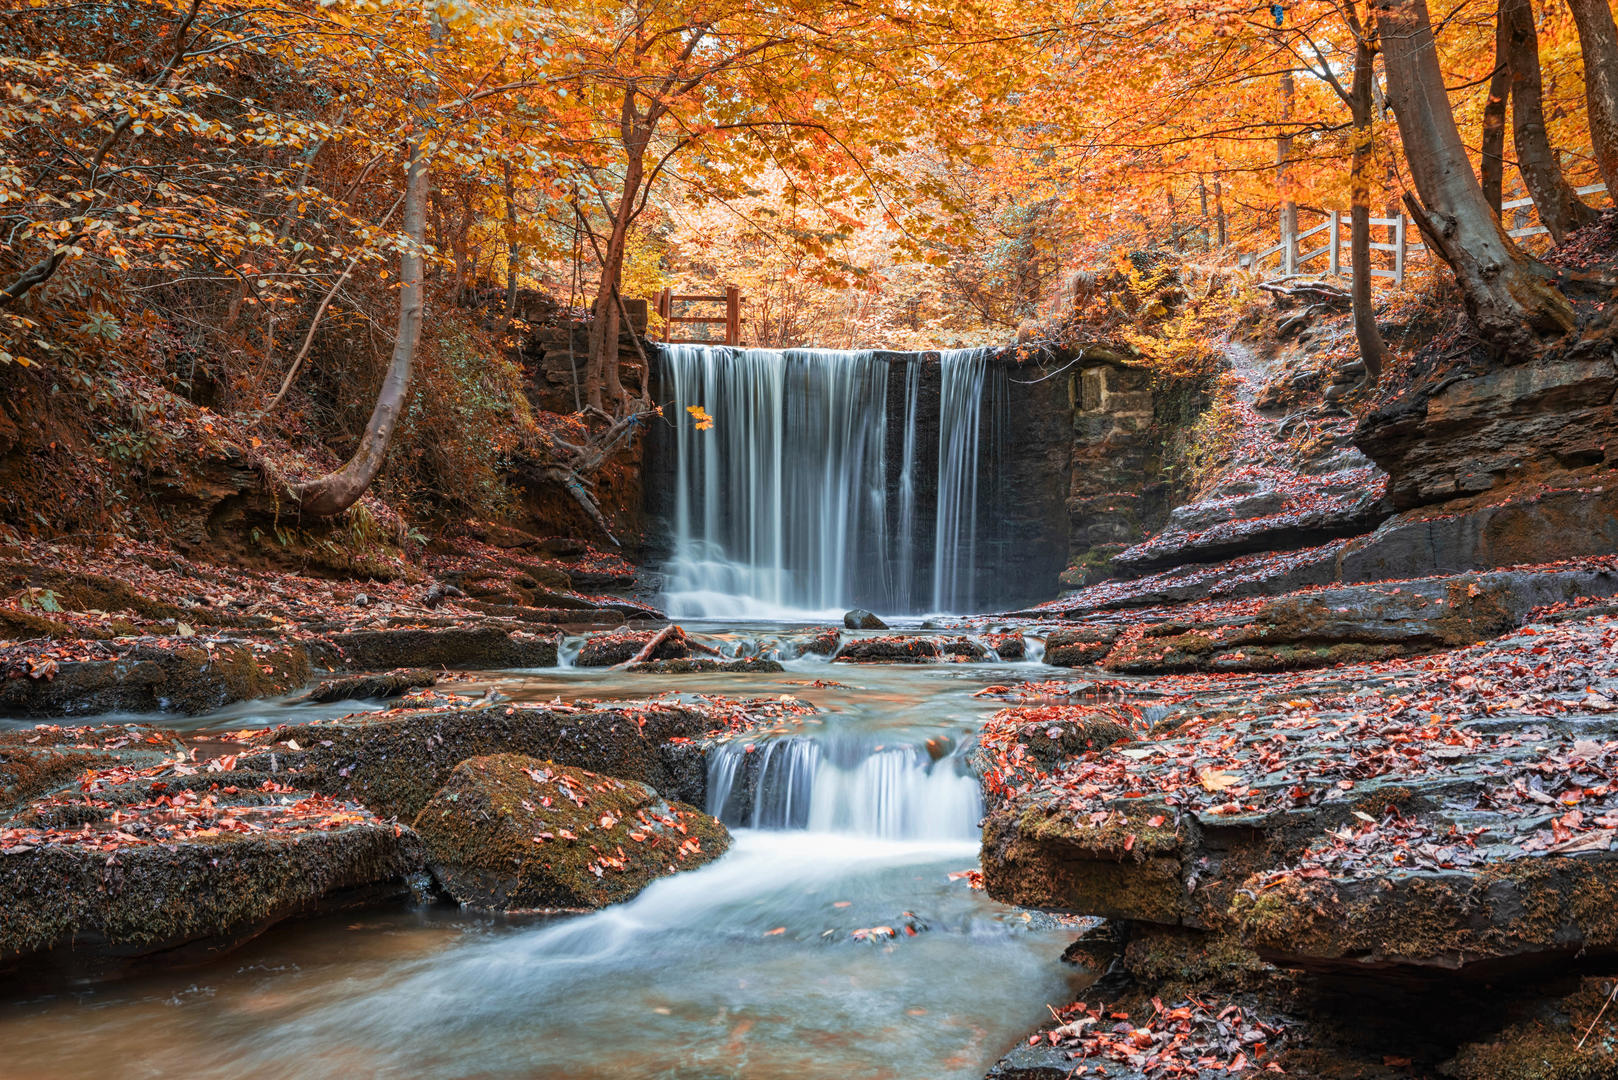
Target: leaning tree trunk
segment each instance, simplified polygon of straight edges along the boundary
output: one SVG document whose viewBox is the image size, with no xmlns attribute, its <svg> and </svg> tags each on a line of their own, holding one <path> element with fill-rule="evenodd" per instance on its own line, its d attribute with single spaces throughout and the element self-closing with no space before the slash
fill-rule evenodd
<svg viewBox="0 0 1618 1080">
<path fill-rule="evenodd" d="M 592 376 L 590 404 L 600 409 L 604 398 L 611 398 L 615 409 L 622 407 L 627 397 L 620 380 L 619 361 L 620 304 L 618 290 L 627 243 L 628 232 L 635 214 L 635 205 L 644 177 L 645 142 L 637 136 L 625 139 L 628 161 L 619 203 L 613 214 L 612 228 L 604 250 L 600 251 L 601 271 L 597 294 L 592 307 L 588 369 Z"/>
<path fill-rule="evenodd" d="M 1576 23 L 1583 57 L 1589 125 L 1598 168 L 1612 198 L 1618 202 L 1618 31 L 1607 0 L 1567 0 Z"/>
<path fill-rule="evenodd" d="M 1468 315 L 1483 336 L 1502 348 L 1521 343 L 1526 331 L 1564 332 L 1574 324 L 1568 300 L 1550 284 L 1541 267 L 1512 241 L 1490 209 L 1460 136 L 1446 92 L 1425 0 L 1373 0 L 1389 84 L 1388 89 L 1419 201 L 1407 194 L 1405 199 L 1427 243 L 1454 271 Z"/>
<path fill-rule="evenodd" d="M 1373 101 L 1374 53 L 1365 34 L 1357 35 L 1350 97 L 1350 105 L 1354 129 L 1351 165 L 1351 216 L 1350 241 L 1352 310 L 1356 336 L 1362 359 L 1373 383 L 1378 382 L 1384 365 L 1385 345 L 1376 322 L 1372 296 L 1372 277 L 1370 223 L 1370 170 L 1373 153 Z"/>
<path fill-rule="evenodd" d="M 1497 18 L 1495 68 L 1489 83 L 1482 123 L 1480 176 L 1482 189 L 1497 220 L 1502 217 L 1504 178 L 1504 128 L 1511 83 L 1511 73 L 1504 19 Z"/>
<path fill-rule="evenodd" d="M 1568 233 L 1595 220 L 1596 213 L 1582 202 L 1566 179 L 1548 137 L 1544 114 L 1537 33 L 1530 0 L 1500 0 L 1498 16 L 1501 27 L 1500 38 L 1509 50 L 1514 145 L 1520 171 L 1543 224 L 1558 244 Z"/>
<path fill-rule="evenodd" d="M 420 337 L 424 311 L 424 250 L 429 184 L 429 164 L 424 132 L 410 139 L 403 228 L 409 242 L 400 254 L 401 291 L 395 345 L 384 381 L 358 448 L 346 463 L 332 473 L 292 488 L 303 513 L 316 517 L 331 517 L 344 511 L 359 499 L 378 474 L 409 393 L 413 361 Z"/>
</svg>

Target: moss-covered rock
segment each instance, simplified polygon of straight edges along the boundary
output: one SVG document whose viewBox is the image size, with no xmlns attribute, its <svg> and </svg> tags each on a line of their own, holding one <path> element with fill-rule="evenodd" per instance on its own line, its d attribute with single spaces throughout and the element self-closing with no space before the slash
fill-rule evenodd
<svg viewBox="0 0 1618 1080">
<path fill-rule="evenodd" d="M 1109 653 L 1122 631 L 1120 627 L 1108 626 L 1054 631 L 1046 637 L 1044 662 L 1055 666 L 1078 667 L 1096 664 Z"/>
<path fill-rule="evenodd" d="M 131 724 L 81 728 L 46 726 L 0 732 L 0 822 L 29 800 L 66 785 L 88 769 L 118 765 L 152 765 L 164 759 L 179 736 L 170 730 Z"/>
<path fill-rule="evenodd" d="M 594 909 L 632 898 L 658 877 L 710 863 L 729 847 L 729 835 L 722 824 L 687 805 L 667 802 L 646 785 L 513 754 L 501 754 L 462 761 L 415 820 L 434 875 L 449 894 L 466 906 L 497 910 Z"/>
<path fill-rule="evenodd" d="M 1534 1015 L 1511 1024 L 1490 1039 L 1466 1044 L 1440 1071 L 1456 1080 L 1606 1080 L 1618 1074 L 1618 1013 L 1610 1005 L 1614 982 L 1611 978 L 1584 978 L 1569 996 L 1541 1004 Z"/>
</svg>

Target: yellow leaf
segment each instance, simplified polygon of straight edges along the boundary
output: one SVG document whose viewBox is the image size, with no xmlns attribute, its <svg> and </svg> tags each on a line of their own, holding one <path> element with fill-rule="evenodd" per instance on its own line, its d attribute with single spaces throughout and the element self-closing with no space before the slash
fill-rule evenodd
<svg viewBox="0 0 1618 1080">
<path fill-rule="evenodd" d="M 1203 771 L 1199 777 L 1202 786 L 1207 790 L 1213 792 L 1221 791 L 1240 783 L 1240 777 L 1232 773 L 1211 769 Z"/>
</svg>

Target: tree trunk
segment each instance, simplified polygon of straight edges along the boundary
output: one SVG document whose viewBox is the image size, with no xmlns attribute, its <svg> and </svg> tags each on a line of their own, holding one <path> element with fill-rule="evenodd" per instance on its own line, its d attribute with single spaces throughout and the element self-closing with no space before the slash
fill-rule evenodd
<svg viewBox="0 0 1618 1080">
<path fill-rule="evenodd" d="M 1370 188 L 1369 175 L 1373 154 L 1373 101 L 1374 54 L 1366 34 L 1358 32 L 1350 93 L 1350 105 L 1354 130 L 1351 169 L 1351 234 L 1350 241 L 1352 310 L 1357 341 L 1361 355 L 1373 384 L 1379 381 L 1384 364 L 1385 346 L 1376 321 L 1372 297 L 1372 271 L 1370 239 Z"/>
<path fill-rule="evenodd" d="M 1501 348 L 1522 342 L 1526 330 L 1563 333 L 1574 325 L 1570 304 L 1548 281 L 1540 266 L 1511 240 L 1491 211 L 1462 142 L 1446 92 L 1425 0 L 1373 0 L 1389 83 L 1388 94 L 1395 111 L 1412 178 L 1421 201 L 1405 196 L 1429 245 L 1454 271 L 1468 314 L 1482 335 Z"/>
<path fill-rule="evenodd" d="M 506 294 L 506 316 L 508 320 L 515 319 L 516 302 L 518 283 L 519 244 L 517 239 L 519 226 L 515 195 L 514 170 L 509 160 L 504 163 L 504 179 L 505 211 L 507 230 L 507 271 Z"/>
<path fill-rule="evenodd" d="M 403 229 L 410 242 L 400 255 L 401 290 L 396 339 L 388 370 L 358 448 L 347 462 L 332 473 L 292 488 L 303 513 L 315 517 L 330 517 L 342 513 L 361 497 L 379 473 L 410 389 L 413 360 L 419 342 L 424 312 L 424 248 L 429 184 L 426 132 L 417 132 L 409 141 L 410 158 L 404 203 Z"/>
<path fill-rule="evenodd" d="M 1576 23 L 1583 57 L 1589 124 L 1598 168 L 1612 198 L 1618 202 L 1618 31 L 1607 0 L 1567 0 Z"/>
<path fill-rule="evenodd" d="M 1277 186 L 1281 198 L 1280 229 L 1282 246 L 1282 273 L 1289 274 L 1296 273 L 1298 218 L 1298 207 L 1292 195 L 1289 171 L 1293 148 L 1293 138 L 1284 131 L 1277 139 Z M 1283 125 L 1290 123 L 1295 95 L 1293 74 L 1289 69 L 1280 75 L 1281 104 Z"/>
<path fill-rule="evenodd" d="M 1502 213 L 1504 174 L 1504 128 L 1511 83 L 1511 74 L 1505 30 L 1506 20 L 1497 17 L 1495 60 L 1496 65 L 1488 87 L 1488 95 L 1483 114 L 1482 124 L 1480 173 L 1483 192 L 1496 218 L 1500 220 Z"/>
<path fill-rule="evenodd" d="M 1543 112 L 1542 89 L 1536 28 L 1530 0 L 1500 0 L 1498 17 L 1501 27 L 1499 36 L 1509 51 L 1514 144 L 1520 170 L 1543 224 L 1558 244 L 1569 232 L 1596 219 L 1595 211 L 1583 203 L 1567 182 L 1549 141 Z"/>
<path fill-rule="evenodd" d="M 600 251 L 601 271 L 596 297 L 592 306 L 589 370 L 594 377 L 589 383 L 591 405 L 601 409 L 603 398 L 611 398 L 616 409 L 624 404 L 627 397 L 620 380 L 618 347 L 620 326 L 618 290 L 627 242 L 627 235 L 635 214 L 635 207 L 644 179 L 644 155 L 649 136 L 636 132 L 625 139 L 627 163 L 619 202 L 612 215 L 612 227 L 605 250 Z"/>
</svg>

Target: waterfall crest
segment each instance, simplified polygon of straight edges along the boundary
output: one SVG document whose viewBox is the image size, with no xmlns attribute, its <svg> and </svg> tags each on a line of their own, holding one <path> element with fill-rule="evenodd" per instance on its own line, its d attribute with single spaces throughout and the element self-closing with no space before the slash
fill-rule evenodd
<svg viewBox="0 0 1618 1080">
<path fill-rule="evenodd" d="M 860 835 L 897 840 L 968 839 L 977 835 L 982 808 L 980 785 L 958 753 L 935 760 L 917 746 L 866 746 L 790 737 L 747 747 L 733 744 L 717 747 L 708 756 L 708 812 L 731 826 L 781 830 L 792 829 Z"/>
<path fill-rule="evenodd" d="M 869 351 L 739 349 L 705 346 L 670 346 L 663 365 L 665 411 L 672 423 L 671 549 L 662 600 L 672 617 L 823 618 L 857 605 L 895 614 L 968 611 L 974 602 L 982 401 L 989 349 L 950 350 L 940 353 L 880 354 Z M 697 431 L 684 414 L 699 405 L 716 419 L 713 430 Z M 923 421 L 937 429 L 937 439 L 927 437 Z M 923 393 L 924 386 L 937 387 L 937 398 Z"/>
</svg>

